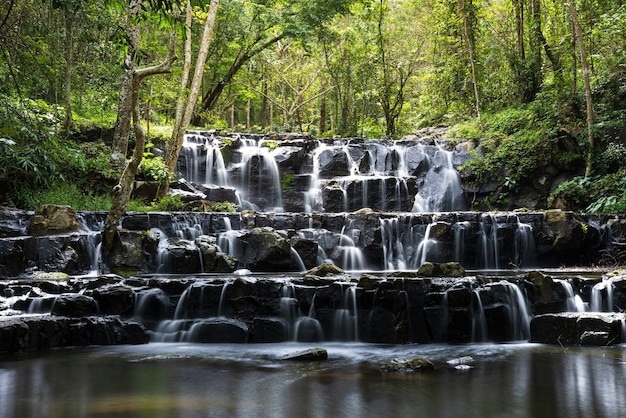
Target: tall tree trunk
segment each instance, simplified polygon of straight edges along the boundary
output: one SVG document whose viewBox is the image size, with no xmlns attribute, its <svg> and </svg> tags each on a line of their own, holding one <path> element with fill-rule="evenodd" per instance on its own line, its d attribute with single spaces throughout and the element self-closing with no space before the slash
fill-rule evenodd
<svg viewBox="0 0 626 418">
<path fill-rule="evenodd" d="M 102 255 L 104 260 L 108 261 L 117 235 L 119 222 L 122 216 L 126 213 L 132 190 L 133 183 L 143 156 L 146 140 L 146 136 L 141 124 L 141 117 L 139 109 L 139 93 L 141 83 L 146 77 L 170 72 L 173 63 L 177 58 L 175 52 L 176 39 L 174 30 L 170 37 L 170 44 L 167 58 L 162 64 L 133 71 L 130 85 L 132 90 L 125 92 L 131 99 L 124 110 L 128 112 L 133 122 L 133 128 L 136 138 L 135 146 L 132 158 L 126 165 L 120 177 L 118 184 L 113 188 L 111 208 L 106 218 L 102 234 Z"/>
<path fill-rule="evenodd" d="M 468 9 L 466 1 L 469 1 L 471 9 L 473 7 L 472 0 L 460 0 L 460 9 L 463 21 L 463 36 L 467 46 L 470 65 L 473 89 L 476 113 L 479 124 L 482 124 L 481 117 L 481 107 L 478 86 L 476 64 L 476 56 L 475 39 L 473 27 L 473 20 L 469 14 L 473 11 Z"/>
<path fill-rule="evenodd" d="M 128 146 L 131 124 L 131 119 L 133 79 L 136 66 L 136 60 L 139 38 L 139 26 L 136 21 L 141 11 L 141 0 L 130 0 L 126 13 L 125 31 L 128 49 L 124 59 L 124 72 L 122 80 L 118 102 L 118 111 L 115 124 L 112 144 L 111 157 L 111 161 L 114 166 L 121 170 L 124 166 L 128 150 Z"/>
<path fill-rule="evenodd" d="M 512 0 L 515 14 L 516 24 L 517 46 L 518 54 L 520 59 L 523 60 L 525 59 L 524 33 L 524 0 Z"/>
<path fill-rule="evenodd" d="M 73 31 L 74 15 L 73 11 L 64 10 L 65 30 L 65 34 L 66 38 L 65 43 L 65 58 L 66 62 L 65 73 L 65 84 L 64 88 L 65 92 L 65 116 L 62 131 L 63 135 L 68 135 L 73 125 L 71 101 L 73 62 L 73 53 L 74 45 L 73 40 L 74 36 Z"/>
<path fill-rule="evenodd" d="M 585 176 L 587 177 L 591 175 L 592 171 L 592 160 L 594 149 L 593 118 L 593 106 L 590 82 L 590 73 L 584 41 L 582 29 L 580 25 L 574 0 L 568 0 L 568 3 L 572 19 L 574 34 L 579 51 L 581 64 L 586 101 L 588 144 L 588 150 L 586 163 Z"/>
<path fill-rule="evenodd" d="M 205 21 L 203 33 L 196 61 L 194 73 L 184 107 L 184 111 L 177 112 L 175 127 L 168 142 L 166 155 L 164 161 L 170 173 L 173 173 L 184 141 L 184 134 L 191 121 L 192 116 L 197 103 L 209 47 L 212 39 L 213 32 L 219 1 L 220 0 L 212 0 L 210 4 L 208 13 Z M 191 59 L 190 44 L 186 46 L 185 61 L 190 63 Z M 161 188 L 157 197 L 160 198 L 164 197 L 167 192 L 167 186 Z M 184 98 L 184 92 L 187 82 L 186 78 L 180 81 L 183 88 L 180 94 Z M 190 40 L 190 22 L 188 19 L 188 40 Z M 187 14 L 189 20 L 190 7 L 188 3 Z M 189 68 L 185 73 L 189 74 Z"/>
<path fill-rule="evenodd" d="M 318 125 L 318 132 L 321 136 L 326 130 L 327 107 L 326 98 L 326 94 L 323 94 L 320 99 L 320 108 L 319 110 L 320 114 L 319 118 L 320 117 Z"/>
</svg>

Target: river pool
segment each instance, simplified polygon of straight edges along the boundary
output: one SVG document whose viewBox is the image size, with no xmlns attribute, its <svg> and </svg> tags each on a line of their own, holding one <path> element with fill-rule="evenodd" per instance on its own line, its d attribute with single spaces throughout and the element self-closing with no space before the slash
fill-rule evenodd
<svg viewBox="0 0 626 418">
<path fill-rule="evenodd" d="M 528 344 L 417 345 L 386 345 L 322 343 L 314 345 L 328 349 L 329 360 L 321 362 L 294 362 L 282 360 L 283 355 L 314 346 L 297 343 L 236 345 L 226 344 L 152 343 L 139 346 L 92 347 L 6 355 L 0 356 L 0 417 L 246 417 L 420 417 L 481 418 L 498 417 L 567 418 L 618 417 L 626 415 L 626 345 L 607 348 L 567 348 Z M 416 374 L 380 373 L 380 364 L 394 359 L 405 360 L 417 356 L 427 357 L 437 365 L 434 371 Z M 448 361 L 463 357 L 470 363 L 457 368 Z"/>
</svg>

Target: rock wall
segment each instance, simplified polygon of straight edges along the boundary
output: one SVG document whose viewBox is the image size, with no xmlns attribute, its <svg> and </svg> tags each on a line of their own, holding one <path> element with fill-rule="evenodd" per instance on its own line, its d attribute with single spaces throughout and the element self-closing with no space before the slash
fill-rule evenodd
<svg viewBox="0 0 626 418">
<path fill-rule="evenodd" d="M 611 262 L 611 252 L 624 239 L 620 229 L 623 221 L 616 217 L 594 217 L 559 211 L 486 213 L 468 212 L 434 213 L 389 213 L 364 210 L 348 213 L 257 213 L 249 211 L 238 213 L 130 213 L 122 219 L 110 266 L 104 266 L 99 261 L 100 228 L 106 213 L 88 212 L 76 214 L 82 231 L 39 236 L 24 235 L 33 218 L 33 213 L 2 210 L 0 219 L 6 238 L 0 238 L 0 277 L 28 276 L 38 272 L 62 272 L 74 275 L 112 270 L 125 275 L 142 272 L 176 273 L 229 272 L 243 268 L 259 272 L 303 271 L 328 260 L 346 270 L 417 270 L 424 261 L 438 262 L 459 261 L 466 269 L 510 269 L 600 264 L 604 259 Z"/>
</svg>

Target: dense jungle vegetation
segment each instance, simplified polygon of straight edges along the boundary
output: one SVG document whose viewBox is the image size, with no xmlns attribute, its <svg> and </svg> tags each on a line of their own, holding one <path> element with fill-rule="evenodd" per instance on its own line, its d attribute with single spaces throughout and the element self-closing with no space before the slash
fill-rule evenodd
<svg viewBox="0 0 626 418">
<path fill-rule="evenodd" d="M 489 209 L 510 208 L 512 197 L 543 178 L 560 179 L 558 187 L 548 187 L 537 206 L 609 213 L 626 212 L 626 3 L 621 0 L 295 0 L 213 0 L 215 19 L 204 42 L 200 40 L 211 19 L 210 1 L 145 0 L 4 0 L 0 5 L 0 205 L 31 209 L 42 203 L 70 204 L 77 209 L 110 209 L 112 188 L 120 179 L 121 164 L 112 157 L 119 134 L 132 144 L 116 148 L 130 158 L 139 128 L 119 128 L 123 108 L 129 122 L 135 110 L 146 137 L 145 151 L 176 136 L 178 99 L 190 97 L 193 112 L 182 126 L 245 132 L 306 132 L 319 137 L 333 136 L 399 139 L 427 126 L 447 126 L 451 144 L 470 143 L 477 158 L 462 168 L 469 185 L 494 184 L 485 205 Z M 167 182 L 172 174 L 164 159 L 146 152 L 136 175 Z M 200 67 L 197 98 L 189 94 L 198 72 L 187 74 L 188 57 L 197 57 L 203 43 L 208 47 L 205 64 Z M 138 80 L 137 87 L 129 90 L 129 73 L 161 63 L 170 64 L 159 74 Z M 128 202 L 131 210 L 176 208 L 176 202 L 166 198 L 158 202 Z M 132 110 L 121 105 L 128 92 L 137 92 Z"/>
</svg>

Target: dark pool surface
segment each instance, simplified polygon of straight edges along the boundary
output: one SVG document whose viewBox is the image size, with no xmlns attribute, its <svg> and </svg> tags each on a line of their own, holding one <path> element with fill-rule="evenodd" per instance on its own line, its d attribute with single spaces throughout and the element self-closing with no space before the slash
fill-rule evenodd
<svg viewBox="0 0 626 418">
<path fill-rule="evenodd" d="M 600 348 L 565 348 L 526 344 L 420 345 L 385 346 L 366 344 L 318 343 L 329 351 L 329 360 L 324 362 L 302 363 L 283 361 L 283 355 L 314 346 L 294 343 L 253 345 L 152 343 L 142 346 L 95 347 L 41 353 L 0 356 L 0 417 L 358 417 L 453 417 L 470 418 L 505 417 L 560 418 L 626 417 L 626 347 Z M 435 371 L 413 375 L 379 372 L 379 364 L 395 359 L 409 359 L 416 356 L 428 357 L 437 365 Z M 465 356 L 472 356 L 471 368 L 458 369 L 446 362 Z"/>
</svg>

